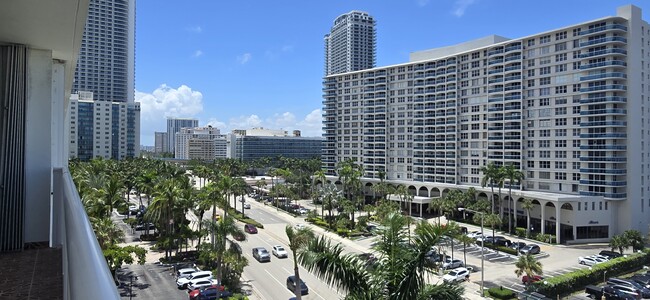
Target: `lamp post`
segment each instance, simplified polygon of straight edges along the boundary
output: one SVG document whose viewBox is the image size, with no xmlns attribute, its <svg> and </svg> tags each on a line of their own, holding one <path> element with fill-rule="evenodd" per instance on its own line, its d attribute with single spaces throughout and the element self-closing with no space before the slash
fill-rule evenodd
<svg viewBox="0 0 650 300">
<path fill-rule="evenodd" d="M 468 211 L 474 213 L 476 213 L 480 215 L 481 223 L 481 237 L 482 235 L 481 242 L 481 282 L 480 287 L 481 297 L 485 296 L 484 295 L 484 234 L 483 236 L 484 230 L 484 213 L 482 212 L 469 209 L 460 207 L 462 208 L 458 208 L 458 211 Z"/>
</svg>

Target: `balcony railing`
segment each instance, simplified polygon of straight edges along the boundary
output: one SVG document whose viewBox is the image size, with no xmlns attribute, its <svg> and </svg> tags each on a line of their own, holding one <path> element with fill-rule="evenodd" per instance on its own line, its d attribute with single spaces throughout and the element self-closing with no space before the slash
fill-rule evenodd
<svg viewBox="0 0 650 300">
<path fill-rule="evenodd" d="M 53 214 L 52 225 L 52 237 L 51 241 L 54 246 L 62 246 L 63 252 L 63 273 L 64 299 L 114 299 L 119 300 L 120 296 L 99 245 L 70 174 L 67 168 L 58 168 L 53 170 L 54 188 Z"/>
</svg>

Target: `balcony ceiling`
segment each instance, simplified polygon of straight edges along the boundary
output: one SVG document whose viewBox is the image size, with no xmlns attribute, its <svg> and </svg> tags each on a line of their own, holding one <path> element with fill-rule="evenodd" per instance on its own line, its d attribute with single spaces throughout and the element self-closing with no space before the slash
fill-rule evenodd
<svg viewBox="0 0 650 300">
<path fill-rule="evenodd" d="M 89 6 L 89 0 L 58 0 L 54 1 L 44 0 L 1 0 L 0 5 L 0 43 L 25 44 L 31 48 L 52 50 L 54 58 L 66 61 L 66 83 L 70 86 L 80 46 Z"/>
</svg>

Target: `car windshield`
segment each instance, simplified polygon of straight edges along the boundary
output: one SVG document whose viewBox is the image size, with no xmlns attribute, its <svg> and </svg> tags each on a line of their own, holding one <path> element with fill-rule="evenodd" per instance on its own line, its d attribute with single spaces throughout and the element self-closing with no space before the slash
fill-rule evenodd
<svg viewBox="0 0 650 300">
<path fill-rule="evenodd" d="M 276 247 L 277 251 L 284 251 L 284 248 L 282 247 Z"/>
<path fill-rule="evenodd" d="M 450 273 L 449 271 L 449 275 L 453 276 L 457 276 L 459 272 L 455 271 L 451 271 Z"/>
</svg>

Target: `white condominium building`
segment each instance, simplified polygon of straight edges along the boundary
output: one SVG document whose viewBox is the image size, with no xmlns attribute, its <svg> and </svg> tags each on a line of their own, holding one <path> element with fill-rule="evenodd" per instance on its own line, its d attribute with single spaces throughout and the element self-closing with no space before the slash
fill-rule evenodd
<svg viewBox="0 0 650 300">
<path fill-rule="evenodd" d="M 378 181 L 380 171 L 384 171 L 389 183 L 406 185 L 416 197 L 414 203 L 420 211 L 452 189 L 476 188 L 478 197 L 490 197 L 490 187 L 481 188 L 482 175 L 480 168 L 488 164 L 514 165 L 526 175 L 521 184 L 513 187 L 511 203 L 505 186 L 500 207 L 507 207 L 510 202 L 521 226 L 525 227 L 526 213 L 520 206 L 523 198 L 532 199 L 535 205 L 531 212 L 534 231 L 557 235 L 561 242 L 603 241 L 628 229 L 635 229 L 647 234 L 650 216 L 650 26 L 642 19 L 639 7 L 628 5 L 618 8 L 616 15 L 514 39 L 493 36 L 452 46 L 413 53 L 408 63 L 326 76 L 324 80 L 323 123 L 325 141 L 322 158 L 328 173 L 334 177 L 337 162 L 351 159 L 364 166 L 367 189 Z"/>
<path fill-rule="evenodd" d="M 376 56 L 376 38 L 375 21 L 367 12 L 357 11 L 352 11 L 336 18 L 329 34 L 326 34 L 324 38 L 325 48 L 325 76 L 329 75 L 372 68 L 375 66 Z"/>
<path fill-rule="evenodd" d="M 198 127 L 198 120 L 190 118 L 179 118 L 167 117 L 167 136 L 168 140 L 167 145 L 168 148 L 163 151 L 166 152 L 175 153 L 176 137 L 176 133 L 180 132 L 181 128 L 191 128 Z"/>
<path fill-rule="evenodd" d="M 227 136 L 221 134 L 219 129 L 210 126 L 206 127 L 182 128 L 180 130 L 176 135 L 175 159 L 181 159 L 214 160 L 214 159 L 227 157 Z"/>
</svg>

